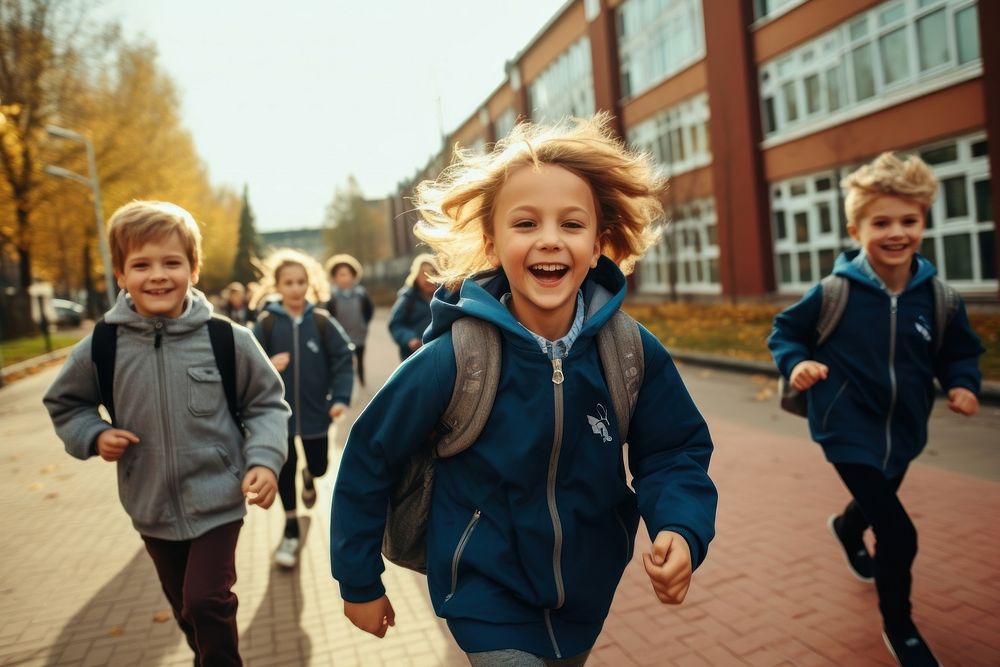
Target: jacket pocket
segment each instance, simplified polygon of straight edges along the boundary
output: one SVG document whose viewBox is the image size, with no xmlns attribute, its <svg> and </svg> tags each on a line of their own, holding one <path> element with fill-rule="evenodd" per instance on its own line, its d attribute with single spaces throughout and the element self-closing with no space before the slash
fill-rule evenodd
<svg viewBox="0 0 1000 667">
<path fill-rule="evenodd" d="M 222 407 L 223 399 L 223 393 L 221 375 L 218 369 L 214 367 L 194 367 L 188 369 L 188 409 L 195 416 L 209 416 L 218 413 Z"/>
<path fill-rule="evenodd" d="M 238 468 L 223 448 L 217 445 L 209 443 L 204 446 L 181 451 L 179 458 L 184 461 L 183 466 L 179 473 L 182 490 L 183 505 L 188 513 L 199 517 L 229 510 L 243 503 L 241 481 Z"/>
<path fill-rule="evenodd" d="M 448 602 L 455 594 L 458 582 L 458 568 L 462 555 L 471 536 L 481 516 L 481 511 L 477 509 L 473 514 L 462 534 L 457 544 L 453 554 L 451 566 L 451 586 L 449 594 L 445 597 L 444 601 Z"/>
<path fill-rule="evenodd" d="M 162 458 L 158 452 L 146 452 L 139 448 L 130 451 L 128 461 L 119 461 L 119 496 L 123 507 L 136 525 L 142 529 L 159 528 L 174 521 L 168 490 L 162 473 L 163 465 Z"/>
<path fill-rule="evenodd" d="M 823 412 L 823 416 L 821 424 L 821 430 L 827 431 L 829 418 L 835 406 L 844 393 L 848 385 L 848 381 L 844 380 L 831 401 Z"/>
</svg>

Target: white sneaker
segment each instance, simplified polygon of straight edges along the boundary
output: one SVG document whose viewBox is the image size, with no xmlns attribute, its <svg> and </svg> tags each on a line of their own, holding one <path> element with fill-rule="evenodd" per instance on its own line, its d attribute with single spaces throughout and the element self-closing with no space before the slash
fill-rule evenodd
<svg viewBox="0 0 1000 667">
<path fill-rule="evenodd" d="M 274 561 L 280 566 L 287 568 L 294 568 L 297 564 L 300 542 L 299 538 L 294 538 L 284 537 L 277 550 L 274 556 Z"/>
</svg>

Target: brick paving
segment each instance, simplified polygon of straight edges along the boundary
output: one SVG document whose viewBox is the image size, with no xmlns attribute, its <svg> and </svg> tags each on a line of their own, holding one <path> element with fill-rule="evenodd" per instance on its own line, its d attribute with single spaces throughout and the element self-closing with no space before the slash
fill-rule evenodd
<svg viewBox="0 0 1000 667">
<path fill-rule="evenodd" d="M 687 601 L 677 608 L 660 605 L 651 592 L 638 555 L 649 543 L 643 532 L 589 665 L 892 665 L 881 639 L 874 588 L 851 578 L 824 522 L 848 500 L 839 480 L 804 434 L 793 438 L 731 420 L 725 405 L 702 404 L 718 447 L 711 472 L 721 491 L 718 535 L 705 565 L 697 572 Z M 6 538 L 0 556 L 0 665 L 191 665 L 191 654 L 172 618 L 158 623 L 156 616 L 168 610 L 149 560 L 117 500 L 114 467 L 99 460 L 79 462 L 62 453 L 38 399 L 55 372 L 50 369 L 0 390 L 0 475 L 5 493 L 0 529 Z M 268 513 L 251 507 L 237 550 L 240 647 L 248 665 L 461 665 L 468 664 L 430 608 L 422 576 L 390 566 L 385 578 L 398 623 L 382 641 L 359 632 L 344 619 L 336 585 L 330 577 L 327 551 L 331 474 L 320 482 L 321 501 L 304 515 L 305 542 L 300 567 L 290 573 L 275 568 L 269 560 L 281 534 L 283 516 L 277 504 Z M 912 468 L 901 492 L 921 534 L 913 597 L 916 621 L 946 666 L 1000 666 L 1000 578 L 999 483 L 917 463 Z M 397 357 L 384 332 L 384 312 L 379 312 L 369 342 L 370 381 L 386 378 Z M 969 436 L 995 440 L 995 433 L 972 428 Z M 334 444 L 331 465 L 335 471 L 339 449 Z M 342 441 L 346 424 L 341 424 L 334 441 Z M 370 393 L 360 391 L 359 406 Z"/>
</svg>

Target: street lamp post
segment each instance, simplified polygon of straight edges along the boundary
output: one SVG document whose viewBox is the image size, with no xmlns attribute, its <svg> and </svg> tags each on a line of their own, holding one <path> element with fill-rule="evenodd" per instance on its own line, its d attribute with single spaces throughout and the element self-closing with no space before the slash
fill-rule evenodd
<svg viewBox="0 0 1000 667">
<path fill-rule="evenodd" d="M 114 279 L 107 240 L 104 227 L 103 213 L 99 183 L 93 147 L 89 139 L 80 133 L 53 125 L 46 125 L 46 132 L 51 136 L 84 144 L 88 161 L 89 179 L 67 169 L 52 165 L 46 165 L 43 170 L 51 175 L 70 179 L 92 189 L 93 199 L 98 237 L 98 242 L 104 268 L 106 284 L 106 292 L 109 308 L 114 306 L 116 284 Z"/>
</svg>

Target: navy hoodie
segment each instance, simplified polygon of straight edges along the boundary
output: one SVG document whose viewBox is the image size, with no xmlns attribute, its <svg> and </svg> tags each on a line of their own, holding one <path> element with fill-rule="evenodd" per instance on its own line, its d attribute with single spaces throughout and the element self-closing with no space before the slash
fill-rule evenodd
<svg viewBox="0 0 1000 667">
<path fill-rule="evenodd" d="M 289 436 L 299 435 L 304 438 L 314 438 L 326 435 L 331 422 L 329 410 L 335 402 L 349 405 L 353 386 L 352 344 L 337 321 L 328 317 L 327 340 L 322 341 L 313 316 L 314 304 L 307 303 L 300 323 L 296 325 L 280 302 L 270 302 L 264 309 L 268 316 L 275 319 L 269 342 L 264 340 L 263 317 L 259 317 L 253 331 L 270 358 L 285 351 L 292 355 L 289 364 L 281 374 L 285 389 L 285 399 L 292 408 L 288 429 Z"/>
<path fill-rule="evenodd" d="M 626 482 L 621 435 L 602 373 L 595 334 L 619 307 L 625 295 L 625 278 L 611 261 L 603 257 L 583 285 L 587 316 L 582 330 L 563 362 L 564 383 L 552 384 L 553 365 L 530 334 L 498 300 L 510 288 L 503 272 L 490 272 L 465 281 L 457 293 L 439 289 L 432 304 L 433 320 L 422 348 L 399 367 L 355 423 L 346 446 L 334 493 L 331 538 L 332 567 L 344 600 L 363 603 L 383 596 L 381 545 L 388 492 L 397 474 L 438 422 L 452 395 L 456 371 L 450 325 L 457 319 L 469 315 L 494 323 L 502 333 L 501 372 L 494 408 L 477 442 L 462 454 L 438 462 L 427 538 L 428 585 L 435 612 L 446 620 L 460 647 L 467 652 L 515 648 L 550 658 L 569 657 L 594 646 L 624 569 L 631 558 L 640 513 L 652 538 L 665 528 L 682 534 L 690 546 L 694 567 L 702 562 L 714 533 L 717 493 L 707 471 L 713 447 L 708 429 L 664 348 L 647 330 L 641 329 L 646 372 L 627 437 L 629 464 L 635 493 Z M 612 440 L 606 443 L 587 417 L 604 420 Z"/>
<path fill-rule="evenodd" d="M 408 342 L 415 338 L 420 340 L 431 321 L 431 308 L 429 303 L 415 286 L 407 286 L 400 289 L 395 303 L 390 313 L 388 327 L 392 337 L 398 346 L 401 360 L 408 358 L 414 352 L 409 347 Z"/>
<path fill-rule="evenodd" d="M 776 316 L 768 344 L 780 372 L 787 378 L 797 364 L 810 358 L 829 366 L 829 376 L 808 390 L 808 419 L 812 438 L 822 446 L 827 459 L 833 463 L 867 464 L 881 469 L 887 478 L 897 478 L 926 445 L 928 420 L 933 406 L 935 376 L 945 391 L 958 386 L 979 394 L 981 378 L 977 360 L 983 349 L 971 327 L 962 301 L 945 333 L 939 353 L 934 356 L 934 301 L 932 280 L 937 269 L 919 254 L 914 257 L 913 274 L 904 290 L 894 297 L 868 268 L 860 250 L 851 250 L 838 257 L 833 272 L 850 280 L 849 298 L 841 321 L 823 345 L 813 352 L 817 337 L 816 329 L 822 302 L 822 288 L 817 284 L 798 302 Z"/>
</svg>

